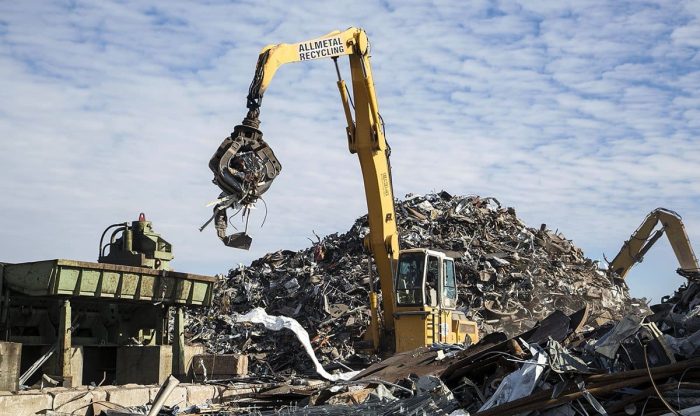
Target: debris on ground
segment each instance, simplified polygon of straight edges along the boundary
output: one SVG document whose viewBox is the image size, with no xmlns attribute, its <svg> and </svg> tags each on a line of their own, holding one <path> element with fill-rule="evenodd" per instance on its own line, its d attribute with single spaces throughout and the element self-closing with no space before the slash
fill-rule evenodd
<svg viewBox="0 0 700 416">
<path fill-rule="evenodd" d="M 562 314 L 552 314 L 532 330 L 515 338 L 510 338 L 485 349 L 478 345 L 465 351 L 440 377 L 455 393 L 464 409 L 477 416 L 526 413 L 534 410 L 547 415 L 603 414 L 613 415 L 658 414 L 675 414 L 682 409 L 700 406 L 700 385 L 695 382 L 700 376 L 700 318 L 700 282 L 692 281 L 651 309 L 656 313 L 645 318 L 633 314 L 593 329 L 580 328 L 581 312 L 568 317 Z M 534 384 L 534 389 L 528 394 L 514 395 L 515 389 L 510 390 L 510 396 L 503 400 L 494 399 L 498 392 L 508 389 L 505 383 L 522 388 Z M 542 371 L 525 373 L 537 364 Z"/>
<path fill-rule="evenodd" d="M 625 285 L 600 271 L 596 262 L 589 259 L 565 237 L 543 225 L 538 228 L 528 227 L 517 217 L 514 208 L 503 208 L 496 199 L 473 196 L 453 196 L 444 191 L 423 196 L 411 195 L 396 203 L 401 248 L 432 247 L 445 251 L 455 259 L 459 283 L 459 309 L 479 324 L 481 333 L 503 332 L 510 336 L 527 330 L 554 311 L 570 314 L 588 305 L 591 313 L 586 324 L 595 325 L 646 309 L 644 302 L 630 299 Z M 322 364 L 328 369 L 351 367 L 364 368 L 377 358 L 362 354 L 355 342 L 361 338 L 369 323 L 368 297 L 370 276 L 378 283 L 371 256 L 363 251 L 363 238 L 369 231 L 366 215 L 358 219 L 348 232 L 319 238 L 311 247 L 297 252 L 284 250 L 268 254 L 246 267 L 235 268 L 217 284 L 214 306 L 190 312 L 187 327 L 188 340 L 205 344 L 210 353 L 242 353 L 248 355 L 251 374 L 266 375 L 288 374 L 292 371 L 308 375 L 313 365 L 292 333 L 286 331 L 272 337 L 263 328 L 238 325 L 233 316 L 261 306 L 270 314 L 296 318 L 310 335 L 313 347 Z"/>
<path fill-rule="evenodd" d="M 480 416 L 522 414 L 555 416 L 594 415 L 695 415 L 700 409 L 700 315 L 700 281 L 691 281 L 651 308 L 654 314 L 644 317 L 632 314 L 596 327 L 588 325 L 592 309 L 589 305 L 569 315 L 557 310 L 540 320 L 530 329 L 513 337 L 500 332 L 489 333 L 477 344 L 464 348 L 447 345 L 435 345 L 399 354 L 372 365 L 348 381 L 323 381 L 294 376 L 220 380 L 213 383 L 226 387 L 221 396 L 227 398 L 220 403 L 195 406 L 177 414 L 260 415 L 346 415 L 357 414 L 380 415 L 421 415 Z"/>
</svg>

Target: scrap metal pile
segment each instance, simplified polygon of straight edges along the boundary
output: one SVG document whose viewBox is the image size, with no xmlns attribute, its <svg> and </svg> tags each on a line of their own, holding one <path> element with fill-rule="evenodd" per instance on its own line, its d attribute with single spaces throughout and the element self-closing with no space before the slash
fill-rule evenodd
<svg viewBox="0 0 700 416">
<path fill-rule="evenodd" d="M 623 319 L 590 329 L 585 325 L 590 308 L 586 307 L 568 316 L 556 310 L 532 329 L 512 338 L 500 333 L 490 334 L 480 343 L 443 360 L 440 353 L 434 353 L 436 362 L 445 362 L 436 369 L 424 371 L 419 367 L 417 375 L 436 374 L 454 395 L 462 410 L 473 416 L 535 413 L 550 416 L 597 414 L 609 415 L 674 414 L 682 409 L 689 409 L 681 414 L 700 414 L 700 385 L 696 382 L 700 376 L 700 282 L 690 282 L 660 304 L 652 307 L 654 314 L 643 318 L 638 315 L 627 315 Z M 358 379 L 377 378 L 397 382 L 411 371 L 411 364 L 400 366 L 384 365 L 380 363 L 366 370 Z"/>
<path fill-rule="evenodd" d="M 499 340 L 497 335 L 464 352 L 439 375 L 444 383 L 452 389 L 464 408 L 474 415 L 524 414 L 531 411 L 538 411 L 543 415 L 605 414 L 610 415 L 646 415 L 675 414 L 682 409 L 691 409 L 681 413 L 687 415 L 700 413 L 700 386 L 697 382 L 700 376 L 700 282 L 690 282 L 660 304 L 652 307 L 654 314 L 645 318 L 631 314 L 619 320 L 588 331 L 583 328 L 587 308 L 569 316 L 556 312 L 539 323 L 537 327 L 515 338 Z"/>
<path fill-rule="evenodd" d="M 536 322 L 556 310 L 569 314 L 587 305 L 593 306 L 595 311 L 591 319 L 599 322 L 620 317 L 630 308 L 644 307 L 643 302 L 630 300 L 626 286 L 598 270 L 598 264 L 584 256 L 583 252 L 559 233 L 547 229 L 543 223 L 539 229 L 529 228 L 518 218 L 513 208 L 502 208 L 496 198 L 454 197 L 443 191 L 438 194 L 410 197 L 396 206 L 403 249 L 424 246 L 447 250 L 457 259 L 456 266 L 460 284 L 459 291 L 460 299 L 468 315 L 480 323 L 482 332 L 500 331 L 512 335 L 532 327 Z"/>
<path fill-rule="evenodd" d="M 616 284 L 567 239 L 543 226 L 538 229 L 528 227 L 519 220 L 512 208 L 502 208 L 494 198 L 452 196 L 446 192 L 409 197 L 395 203 L 402 249 L 423 246 L 446 250 L 455 258 L 459 282 L 460 308 L 480 324 L 482 334 L 498 331 L 511 335 L 530 328 L 538 321 L 556 310 L 569 314 L 587 305 L 592 309 L 590 322 L 619 318 L 631 308 L 638 311 L 643 302 L 631 302 L 624 284 Z M 214 307 L 190 312 L 187 329 L 190 341 L 203 342 L 211 353 L 248 353 L 253 374 L 273 374 L 290 369 L 302 370 L 313 368 L 292 334 L 270 334 L 262 329 L 247 327 L 235 323 L 232 314 L 247 312 L 255 307 L 263 307 L 269 314 L 295 317 L 310 334 L 316 352 L 324 366 L 339 361 L 350 365 L 359 358 L 359 365 L 366 365 L 368 357 L 357 354 L 354 342 L 360 339 L 369 322 L 368 300 L 369 276 L 378 281 L 370 256 L 363 251 L 362 239 L 369 231 L 366 216 L 358 219 L 348 232 L 319 238 L 310 248 L 296 252 L 284 250 L 269 254 L 247 266 L 234 269 L 217 284 Z"/>
<path fill-rule="evenodd" d="M 587 306 L 569 316 L 557 310 L 541 320 L 531 329 L 511 338 L 502 333 L 490 333 L 480 343 L 467 347 L 437 345 L 399 354 L 372 365 L 350 380 L 333 382 L 311 380 L 298 377 L 262 377 L 218 382 L 226 388 L 222 393 L 223 403 L 191 407 L 188 411 L 193 413 L 276 415 L 463 415 L 480 416 L 526 414 L 546 416 L 603 415 L 700 415 L 700 323 L 700 281 L 691 281 L 661 303 L 652 307 L 653 314 L 645 317 L 630 315 L 595 328 L 586 325 L 591 308 Z"/>
</svg>

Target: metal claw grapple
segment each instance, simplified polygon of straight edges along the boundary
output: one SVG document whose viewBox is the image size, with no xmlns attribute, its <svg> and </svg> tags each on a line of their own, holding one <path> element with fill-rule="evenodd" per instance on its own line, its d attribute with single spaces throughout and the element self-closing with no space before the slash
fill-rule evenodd
<svg viewBox="0 0 700 416">
<path fill-rule="evenodd" d="M 214 216 L 216 223 L 217 234 L 227 246 L 245 249 L 249 248 L 251 239 L 245 232 L 226 235 L 227 218 L 225 210 L 231 207 L 244 207 L 255 203 L 260 196 L 268 190 L 274 179 L 281 171 L 281 165 L 268 144 L 263 140 L 258 119 L 246 117 L 241 125 L 237 125 L 231 135 L 223 141 L 209 162 L 209 166 L 214 174 L 213 182 L 223 191 L 220 201 L 214 208 Z"/>
</svg>

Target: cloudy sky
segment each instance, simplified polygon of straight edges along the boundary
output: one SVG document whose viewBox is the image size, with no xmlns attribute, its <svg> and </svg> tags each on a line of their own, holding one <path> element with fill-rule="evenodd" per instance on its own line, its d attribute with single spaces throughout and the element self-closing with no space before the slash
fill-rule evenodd
<svg viewBox="0 0 700 416">
<path fill-rule="evenodd" d="M 245 115 L 245 98 L 259 50 L 267 44 L 300 41 L 354 25 L 365 28 L 372 43 L 372 61 L 379 103 L 391 145 L 396 196 L 442 190 L 455 194 L 494 196 L 534 227 L 542 223 L 563 233 L 593 258 L 612 257 L 650 210 L 660 205 L 680 212 L 693 242 L 700 242 L 700 53 L 700 3 L 696 1 L 531 1 L 494 2 L 484 1 L 274 2 L 252 1 L 154 2 L 124 1 L 0 1 L 0 261 L 15 262 L 61 257 L 95 261 L 101 229 L 112 223 L 135 219 L 142 210 L 174 247 L 176 270 L 205 274 L 221 273 L 279 248 L 299 249 L 309 245 L 309 237 L 344 231 L 366 210 L 358 161 L 347 152 L 343 118 L 331 60 L 283 66 L 267 92 L 262 114 L 262 129 L 284 168 L 265 198 L 268 206 L 265 227 L 259 228 L 266 210 L 259 206 L 249 223 L 255 240 L 249 253 L 223 247 L 211 228 L 200 234 L 198 228 L 211 213 L 204 205 L 219 194 L 206 164 L 221 141 Z M 674 272 L 678 264 L 664 239 L 628 277 L 634 294 L 659 299 L 683 282 Z"/>
</svg>

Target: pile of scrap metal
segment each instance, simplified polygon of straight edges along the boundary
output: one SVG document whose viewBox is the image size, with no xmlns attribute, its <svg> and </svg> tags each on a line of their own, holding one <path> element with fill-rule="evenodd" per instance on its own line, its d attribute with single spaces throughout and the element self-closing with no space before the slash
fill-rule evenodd
<svg viewBox="0 0 700 416">
<path fill-rule="evenodd" d="M 468 316 L 479 323 L 482 333 L 502 332 L 511 335 L 524 331 L 556 310 L 569 314 L 587 305 L 593 311 L 587 323 L 594 324 L 621 317 L 630 312 L 639 312 L 645 303 L 630 300 L 625 283 L 613 281 L 567 239 L 543 226 L 538 229 L 526 227 L 511 208 L 504 208 L 493 198 L 453 196 L 445 192 L 422 196 L 409 196 L 396 204 L 402 249 L 424 246 L 440 248 L 456 258 L 461 306 Z M 339 361 L 356 368 L 366 366 L 372 358 L 359 354 L 353 341 L 360 339 L 369 322 L 369 275 L 378 280 L 369 255 L 363 251 L 363 238 L 369 231 L 366 217 L 361 217 L 345 235 L 334 234 L 318 239 L 310 248 L 297 252 L 283 250 L 267 255 L 248 266 L 231 270 L 228 276 L 217 284 L 213 307 L 190 312 L 187 329 L 190 341 L 203 342 L 211 353 L 248 353 L 251 373 L 273 375 L 285 370 L 309 371 L 313 367 L 292 333 L 271 335 L 264 330 L 237 325 L 231 315 L 247 312 L 255 307 L 263 307 L 269 314 L 295 317 L 310 334 L 316 353 L 325 367 Z"/>
<path fill-rule="evenodd" d="M 523 414 L 534 411 L 542 415 L 566 415 L 589 414 L 625 415 L 700 414 L 700 386 L 697 382 L 700 376 L 700 282 L 691 282 L 679 289 L 675 295 L 652 307 L 653 314 L 644 318 L 632 314 L 591 330 L 583 330 L 586 309 L 569 316 L 556 312 L 540 322 L 537 327 L 515 338 L 498 337 L 494 334 L 487 340 L 459 355 L 439 376 L 453 390 L 464 409 L 473 415 Z"/>
<path fill-rule="evenodd" d="M 586 307 L 570 315 L 556 311 L 541 321 L 533 328 L 515 337 L 508 337 L 502 333 L 490 333 L 481 342 L 462 351 L 436 347 L 404 353 L 373 365 L 354 378 L 355 382 L 376 380 L 406 386 L 407 380 L 419 380 L 423 377 L 437 376 L 459 404 L 457 408 L 465 414 L 476 416 L 523 414 L 558 416 L 598 414 L 607 415 L 700 415 L 700 318 L 700 281 L 691 281 L 661 303 L 652 307 L 653 314 L 643 318 L 637 315 L 627 315 L 619 321 L 588 329 L 585 323 L 591 308 Z"/>
<path fill-rule="evenodd" d="M 700 319 L 700 282 L 693 280 L 652 308 L 652 314 L 645 317 L 630 315 L 595 328 L 585 325 L 593 308 L 585 307 L 569 315 L 556 311 L 536 323 L 533 328 L 514 337 L 492 332 L 480 342 L 469 347 L 450 345 L 435 345 L 399 354 L 372 365 L 348 381 L 321 381 L 298 377 L 269 376 L 214 382 L 223 388 L 220 403 L 195 406 L 176 414 L 335 415 L 367 414 L 374 415 L 464 415 L 479 416 L 525 414 L 548 416 L 601 415 L 700 415 Z"/>
</svg>

